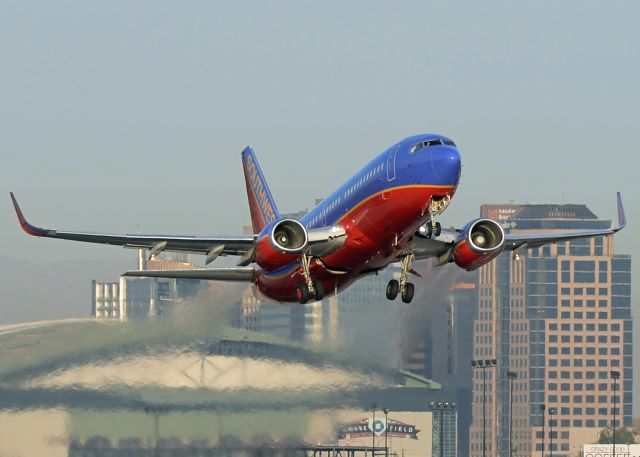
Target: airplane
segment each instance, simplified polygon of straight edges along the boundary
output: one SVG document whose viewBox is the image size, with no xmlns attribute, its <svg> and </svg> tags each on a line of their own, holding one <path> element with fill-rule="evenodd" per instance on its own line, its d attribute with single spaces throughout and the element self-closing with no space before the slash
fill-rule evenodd
<svg viewBox="0 0 640 457">
<path fill-rule="evenodd" d="M 618 223 L 616 228 L 555 233 L 515 234 L 505 233 L 499 222 L 486 218 L 474 218 L 461 229 L 444 229 L 437 219 L 446 210 L 458 187 L 461 171 L 461 160 L 458 148 L 450 138 L 435 134 L 420 134 L 405 138 L 383 151 L 314 208 L 299 219 L 281 217 L 252 148 L 248 146 L 241 153 L 253 232 L 250 236 L 182 236 L 133 234 L 125 235 L 64 231 L 42 228 L 28 224 L 12 192 L 11 197 L 20 224 L 26 233 L 35 236 L 148 249 L 150 258 L 164 251 L 203 254 L 206 266 L 220 256 L 240 256 L 238 267 L 129 271 L 124 275 L 132 276 L 252 282 L 255 296 L 259 299 L 284 303 L 308 303 L 339 292 L 364 276 L 377 273 L 392 263 L 400 262 L 400 279 L 390 279 L 385 294 L 390 301 L 400 295 L 403 302 L 410 303 L 416 290 L 408 275 L 420 276 L 411 266 L 415 260 L 432 258 L 434 267 L 453 262 L 465 270 L 472 271 L 488 263 L 504 251 L 512 251 L 516 259 L 524 250 L 562 241 L 613 234 L 625 227 L 626 221 L 621 196 L 617 193 Z"/>
</svg>

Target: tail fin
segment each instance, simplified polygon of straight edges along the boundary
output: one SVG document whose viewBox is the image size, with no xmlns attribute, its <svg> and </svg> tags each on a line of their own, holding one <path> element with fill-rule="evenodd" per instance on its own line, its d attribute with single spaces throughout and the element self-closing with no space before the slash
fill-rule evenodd
<svg viewBox="0 0 640 457">
<path fill-rule="evenodd" d="M 247 191 L 253 230 L 255 234 L 260 233 L 264 227 L 280 217 L 273 198 L 267 184 L 256 158 L 252 148 L 249 146 L 242 151 L 242 159 Z"/>
</svg>

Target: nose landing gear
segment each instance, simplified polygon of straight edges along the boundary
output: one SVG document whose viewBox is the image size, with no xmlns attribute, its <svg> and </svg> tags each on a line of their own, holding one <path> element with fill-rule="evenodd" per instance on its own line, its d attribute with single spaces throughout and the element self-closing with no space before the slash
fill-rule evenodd
<svg viewBox="0 0 640 457">
<path fill-rule="evenodd" d="M 441 225 L 438 221 L 434 223 L 431 219 L 421 228 L 423 231 L 423 236 L 427 238 L 437 237 L 440 236 L 441 232 Z"/>
<path fill-rule="evenodd" d="M 401 267 L 400 280 L 393 279 L 389 281 L 386 290 L 386 297 L 390 300 L 394 300 L 400 292 L 402 301 L 405 303 L 410 303 L 414 296 L 415 288 L 413 283 L 407 282 L 407 276 L 411 268 L 411 263 L 414 259 L 414 254 L 409 254 L 401 258 Z"/>
</svg>

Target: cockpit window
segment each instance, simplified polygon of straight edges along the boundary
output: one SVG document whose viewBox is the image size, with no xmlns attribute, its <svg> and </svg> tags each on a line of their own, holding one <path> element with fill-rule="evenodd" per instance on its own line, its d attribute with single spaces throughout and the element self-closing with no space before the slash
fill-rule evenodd
<svg viewBox="0 0 640 457">
<path fill-rule="evenodd" d="M 414 154 L 424 147 L 424 143 L 417 143 L 417 144 L 412 145 L 409 151 L 412 154 Z"/>
<path fill-rule="evenodd" d="M 426 147 L 436 146 L 444 144 L 444 145 L 455 146 L 454 142 L 448 139 L 435 139 L 415 144 L 410 147 L 409 151 L 411 154 L 415 154 L 423 148 Z"/>
</svg>

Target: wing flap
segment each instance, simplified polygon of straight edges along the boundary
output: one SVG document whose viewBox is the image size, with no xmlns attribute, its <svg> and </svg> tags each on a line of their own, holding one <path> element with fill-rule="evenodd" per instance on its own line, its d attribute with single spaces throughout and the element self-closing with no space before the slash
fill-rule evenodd
<svg viewBox="0 0 640 457">
<path fill-rule="evenodd" d="M 212 268 L 190 269 L 158 270 L 142 270 L 128 271 L 122 276 L 135 277 L 153 277 L 162 278 L 185 279 L 215 280 L 226 281 L 231 281 L 252 282 L 257 274 L 257 270 L 251 267 L 245 268 Z"/>
</svg>

